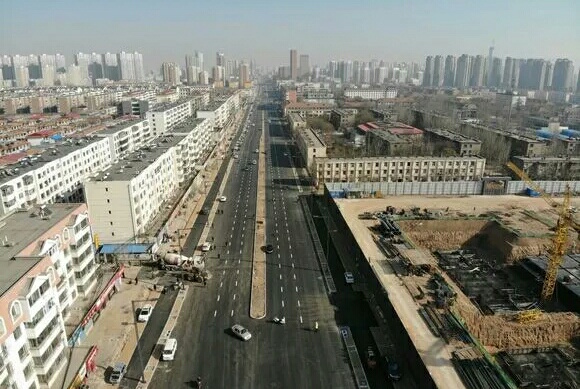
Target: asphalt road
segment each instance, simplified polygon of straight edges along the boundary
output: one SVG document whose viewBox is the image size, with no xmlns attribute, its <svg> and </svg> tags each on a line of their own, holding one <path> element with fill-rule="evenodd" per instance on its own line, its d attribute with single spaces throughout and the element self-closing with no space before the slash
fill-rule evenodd
<svg viewBox="0 0 580 389">
<path fill-rule="evenodd" d="M 210 252 L 206 264 L 211 277 L 206 287 L 192 286 L 172 335 L 178 340 L 176 359 L 171 362 L 160 362 L 150 386 L 156 388 L 195 388 L 195 377 L 202 376 L 204 388 L 269 388 L 316 387 L 353 388 L 353 380 L 335 322 L 335 314 L 327 296 L 300 206 L 296 201 L 299 190 L 290 164 L 288 147 L 291 141 L 279 126 L 268 127 L 267 144 L 268 175 L 267 190 L 267 222 L 268 236 L 275 248 L 274 253 L 268 255 L 267 272 L 267 307 L 269 319 L 253 320 L 249 318 L 249 310 L 256 190 L 257 168 L 251 162 L 258 159 L 253 150 L 258 149 L 262 123 L 267 123 L 266 112 L 254 108 L 251 120 L 256 127 L 249 126 L 236 162 L 233 167 L 224 191 L 227 201 L 219 204 L 224 214 L 217 214 L 210 236 L 217 247 Z M 236 322 L 250 329 L 253 337 L 249 342 L 243 342 L 232 336 L 229 329 Z M 210 206 L 218 194 L 218 179 L 212 188 L 204 206 Z M 275 315 L 287 317 L 287 325 L 274 325 L 270 320 Z M 193 233 L 187 241 L 186 255 L 198 244 Z M 315 320 L 320 324 L 320 332 L 310 331 Z M 289 183 L 287 188 L 278 186 L 278 181 Z M 220 176 L 225 172 L 225 161 Z M 200 219 L 195 224 L 206 224 Z"/>
</svg>

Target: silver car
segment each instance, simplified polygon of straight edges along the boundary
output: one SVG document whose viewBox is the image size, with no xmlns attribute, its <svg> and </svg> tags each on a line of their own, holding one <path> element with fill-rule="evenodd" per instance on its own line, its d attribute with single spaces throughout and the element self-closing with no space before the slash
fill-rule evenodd
<svg viewBox="0 0 580 389">
<path fill-rule="evenodd" d="M 247 341 L 251 339 L 251 333 L 244 327 L 238 324 L 236 324 L 231 327 L 232 332 L 236 335 L 236 336 L 245 341 Z"/>
</svg>

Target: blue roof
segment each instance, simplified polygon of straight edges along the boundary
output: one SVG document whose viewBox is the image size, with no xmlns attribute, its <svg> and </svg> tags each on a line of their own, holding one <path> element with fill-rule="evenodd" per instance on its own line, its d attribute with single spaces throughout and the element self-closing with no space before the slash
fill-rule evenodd
<svg viewBox="0 0 580 389">
<path fill-rule="evenodd" d="M 150 253 L 150 250 L 153 244 L 148 243 L 146 244 L 104 244 L 100 247 L 98 252 L 101 254 L 139 254 Z"/>
</svg>

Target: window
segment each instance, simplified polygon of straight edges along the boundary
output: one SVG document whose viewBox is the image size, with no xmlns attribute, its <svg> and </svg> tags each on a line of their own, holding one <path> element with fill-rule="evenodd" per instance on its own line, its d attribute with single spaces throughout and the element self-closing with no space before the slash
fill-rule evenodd
<svg viewBox="0 0 580 389">
<path fill-rule="evenodd" d="M 113 226 L 113 222 L 111 220 L 110 225 Z"/>
<path fill-rule="evenodd" d="M 6 333 L 6 329 L 4 320 L 1 316 L 0 319 L 0 337 L 4 336 Z"/>
<path fill-rule="evenodd" d="M 10 311 L 10 313 L 12 318 L 12 322 L 15 323 L 22 315 L 22 309 L 21 305 L 19 301 L 14 301 L 11 306 Z"/>
<path fill-rule="evenodd" d="M 110 210 L 109 209 L 108 214 L 112 214 Z"/>
<path fill-rule="evenodd" d="M 105 191 L 108 192 L 108 187 L 107 188 L 106 186 Z"/>
<path fill-rule="evenodd" d="M 107 203 L 110 203 L 110 199 L 107 199 Z"/>
<path fill-rule="evenodd" d="M 13 332 L 14 339 L 15 338 L 17 340 L 21 337 L 22 333 L 21 327 L 20 326 L 16 326 Z"/>
<path fill-rule="evenodd" d="M 113 232 L 110 234 L 113 236 L 115 236 L 115 233 Z"/>
</svg>

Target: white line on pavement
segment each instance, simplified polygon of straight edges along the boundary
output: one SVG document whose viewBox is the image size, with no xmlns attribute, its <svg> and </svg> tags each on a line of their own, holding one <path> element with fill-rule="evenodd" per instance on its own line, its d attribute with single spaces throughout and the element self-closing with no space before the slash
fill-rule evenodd
<svg viewBox="0 0 580 389">
<path fill-rule="evenodd" d="M 236 294 L 233 295 L 233 299 L 235 302 L 236 298 Z"/>
<path fill-rule="evenodd" d="M 303 319 L 301 315 L 300 318 L 300 323 L 303 324 Z"/>
<path fill-rule="evenodd" d="M 228 249 L 226 254 L 228 254 L 229 256 L 230 251 Z"/>
<path fill-rule="evenodd" d="M 236 279 L 235 284 L 235 286 L 238 286 L 238 282 Z"/>
<path fill-rule="evenodd" d="M 218 293 L 217 299 L 218 303 L 220 301 L 220 297 L 221 297 Z"/>
<path fill-rule="evenodd" d="M 285 303 L 284 305 L 284 300 L 282 300 L 281 304 L 284 309 Z"/>
<path fill-rule="evenodd" d="M 242 254 L 242 250 L 240 250 L 240 254 Z"/>
<path fill-rule="evenodd" d="M 217 310 L 215 310 L 214 313 L 214 317 L 218 316 L 217 315 Z"/>
<path fill-rule="evenodd" d="M 233 308 L 231 312 L 231 317 L 233 317 L 234 312 Z"/>
<path fill-rule="evenodd" d="M 223 285 L 223 282 L 220 282 L 220 287 L 224 286 Z"/>
<path fill-rule="evenodd" d="M 280 287 L 281 293 L 283 293 L 283 287 L 282 286 Z"/>
<path fill-rule="evenodd" d="M 239 269 L 237 269 L 236 274 L 239 274 Z"/>
<path fill-rule="evenodd" d="M 279 278 L 281 281 L 282 279 L 282 275 L 280 273 Z"/>
<path fill-rule="evenodd" d="M 293 277 L 295 281 L 296 279 L 296 274 L 293 274 Z"/>
<path fill-rule="evenodd" d="M 301 300 L 297 300 L 297 304 L 299 308 L 301 306 L 300 301 Z"/>
<path fill-rule="evenodd" d="M 227 260 L 226 258 L 225 263 L 227 266 Z"/>
</svg>

